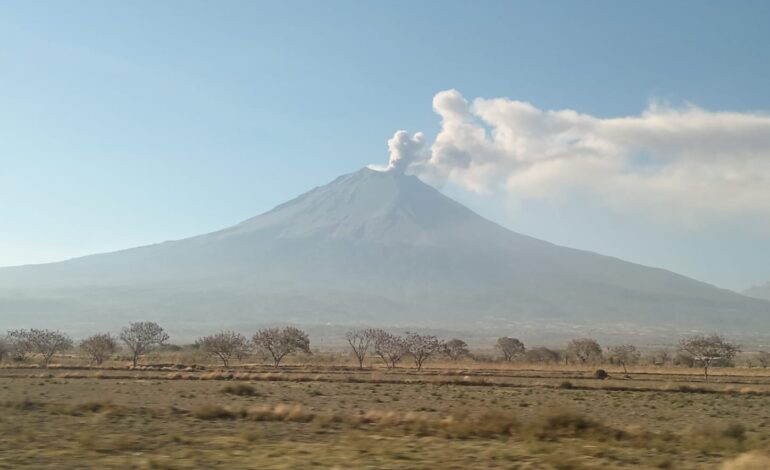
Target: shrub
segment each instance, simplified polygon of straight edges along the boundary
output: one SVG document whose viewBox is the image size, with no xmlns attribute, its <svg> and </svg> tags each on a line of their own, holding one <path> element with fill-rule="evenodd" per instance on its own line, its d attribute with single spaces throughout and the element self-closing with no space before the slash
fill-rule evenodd
<svg viewBox="0 0 770 470">
<path fill-rule="evenodd" d="M 621 437 L 622 431 L 614 431 L 594 420 L 574 411 L 556 411 L 551 413 L 547 414 L 532 422 L 530 430 L 534 434 L 536 438 L 543 440 L 555 440 L 561 437 L 576 438 L 584 438 L 588 436 L 610 437 L 609 436 Z"/>
<path fill-rule="evenodd" d="M 247 384 L 232 384 L 226 386 L 222 389 L 222 393 L 240 396 L 258 396 L 259 394 L 256 389 L 252 386 Z"/>
<path fill-rule="evenodd" d="M 218 405 L 212 405 L 203 405 L 195 407 L 191 411 L 192 416 L 198 419 L 210 420 L 219 419 L 235 419 L 238 415 L 226 407 Z"/>
</svg>

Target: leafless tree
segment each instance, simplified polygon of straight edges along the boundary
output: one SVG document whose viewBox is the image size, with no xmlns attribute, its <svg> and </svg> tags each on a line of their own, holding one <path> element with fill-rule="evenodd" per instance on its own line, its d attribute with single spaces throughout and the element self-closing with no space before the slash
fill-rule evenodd
<svg viewBox="0 0 770 470">
<path fill-rule="evenodd" d="M 104 333 L 102 334 L 95 334 L 83 340 L 80 344 L 80 349 L 89 356 L 92 362 L 98 365 L 100 365 L 113 354 L 117 351 L 118 345 L 116 339 L 112 337 L 109 333 Z"/>
<path fill-rule="evenodd" d="M 41 354 L 43 361 L 43 366 L 47 367 L 53 355 L 71 348 L 73 343 L 69 336 L 57 330 L 33 329 L 26 329 L 8 331 L 8 336 L 14 345 L 14 349 L 35 354 Z"/>
<path fill-rule="evenodd" d="M 756 354 L 757 361 L 762 368 L 767 368 L 770 363 L 770 352 L 766 351 L 758 351 L 757 356 Z"/>
<path fill-rule="evenodd" d="M 618 345 L 610 348 L 610 360 L 615 363 L 622 365 L 625 374 L 627 374 L 627 365 L 637 364 L 640 360 L 641 354 L 635 346 L 628 344 L 623 345 Z"/>
<path fill-rule="evenodd" d="M 505 360 L 511 362 L 513 358 L 524 354 L 527 351 L 524 345 L 519 339 L 508 337 L 501 337 L 497 339 L 495 348 L 501 352 Z"/>
<path fill-rule="evenodd" d="M 661 366 L 666 364 L 672 360 L 671 353 L 666 349 L 660 349 L 652 354 L 651 361 L 655 366 Z"/>
<path fill-rule="evenodd" d="M 5 336 L 0 336 L 0 362 L 4 361 L 7 357 L 11 355 L 12 349 L 11 343 Z"/>
<path fill-rule="evenodd" d="M 452 361 L 456 361 L 463 357 L 468 356 L 470 353 L 466 342 L 456 338 L 454 338 L 447 341 L 444 345 L 444 352 Z"/>
<path fill-rule="evenodd" d="M 436 354 L 441 352 L 444 348 L 444 343 L 435 336 L 429 335 L 421 335 L 417 333 L 407 333 L 405 340 L 406 347 L 408 354 L 412 356 L 417 370 L 421 370 L 424 363 L 427 359 Z"/>
<path fill-rule="evenodd" d="M 370 346 L 375 339 L 376 335 L 376 331 L 371 329 L 360 329 L 346 332 L 346 338 L 355 356 L 359 363 L 359 369 L 363 369 L 363 364 Z"/>
<path fill-rule="evenodd" d="M 588 338 L 582 338 L 578 339 L 574 339 L 570 341 L 567 347 L 567 357 L 572 357 L 577 359 L 582 364 L 599 360 L 602 356 L 602 350 L 600 345 L 595 340 Z"/>
<path fill-rule="evenodd" d="M 715 363 L 721 361 L 730 361 L 740 351 L 739 346 L 728 341 L 720 335 L 713 334 L 709 336 L 697 335 L 684 338 L 679 342 L 679 347 L 681 351 L 686 353 L 691 356 L 694 361 L 702 364 L 704 368 L 704 379 L 708 382 L 708 369 Z"/>
<path fill-rule="evenodd" d="M 535 347 L 526 351 L 526 360 L 533 363 L 555 363 L 559 362 L 560 358 L 560 354 L 558 351 L 554 350 L 544 347 Z"/>
<path fill-rule="evenodd" d="M 231 357 L 243 357 L 249 346 L 246 337 L 238 333 L 230 331 L 223 331 L 218 333 L 200 338 L 198 342 L 201 351 L 212 356 L 216 356 L 222 361 L 225 368 L 229 367 Z"/>
<path fill-rule="evenodd" d="M 402 337 L 392 334 L 378 328 L 372 332 L 374 338 L 373 343 L 374 351 L 384 362 L 387 368 L 392 369 L 401 359 L 407 353 L 407 349 L 405 341 Z"/>
<path fill-rule="evenodd" d="M 284 357 L 289 354 L 300 351 L 306 353 L 310 353 L 309 338 L 307 334 L 301 330 L 291 326 L 287 326 L 282 329 L 276 328 L 270 328 L 258 330 L 253 337 L 253 342 L 256 347 L 261 350 L 266 351 L 270 354 L 274 362 L 274 366 L 277 368 Z"/>
<path fill-rule="evenodd" d="M 132 355 L 132 359 L 133 367 L 136 367 L 140 357 L 146 354 L 155 346 L 161 345 L 169 339 L 169 335 L 165 332 L 161 326 L 153 322 L 136 322 L 128 324 L 130 325 L 123 329 L 120 334 L 120 338 L 126 345 Z"/>
</svg>

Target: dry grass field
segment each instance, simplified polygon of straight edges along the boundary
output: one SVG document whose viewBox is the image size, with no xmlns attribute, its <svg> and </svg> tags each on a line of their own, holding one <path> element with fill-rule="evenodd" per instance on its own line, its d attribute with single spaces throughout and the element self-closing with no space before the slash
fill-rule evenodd
<svg viewBox="0 0 770 470">
<path fill-rule="evenodd" d="M 426 370 L 339 367 L 312 365 L 288 365 L 277 370 L 263 366 L 242 366 L 228 370 L 161 367 L 133 370 L 120 366 L 97 369 L 70 366 L 49 368 L 0 367 L 0 468 L 458 468 L 533 468 L 580 469 L 603 468 L 739 469 L 770 468 L 763 451 L 770 448 L 770 375 L 761 369 L 714 369 L 714 377 L 706 384 L 696 369 L 637 369 L 629 380 L 611 369 L 609 380 L 595 380 L 589 368 L 461 365 L 433 364 Z"/>
</svg>

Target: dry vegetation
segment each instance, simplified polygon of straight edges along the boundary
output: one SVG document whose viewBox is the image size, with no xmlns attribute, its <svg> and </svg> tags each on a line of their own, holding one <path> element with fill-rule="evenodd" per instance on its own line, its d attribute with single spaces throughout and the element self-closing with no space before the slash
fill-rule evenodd
<svg viewBox="0 0 770 470">
<path fill-rule="evenodd" d="M 739 348 L 719 337 L 691 337 L 681 343 L 692 362 L 685 366 L 670 359 L 641 361 L 641 352 L 631 345 L 618 345 L 606 350 L 590 338 L 575 339 L 562 351 L 526 347 L 516 338 L 500 337 L 490 354 L 473 354 L 464 341 L 410 333 L 403 337 L 375 329 L 351 331 L 346 338 L 350 352 L 312 352 L 307 334 L 293 327 L 260 330 L 250 339 L 229 330 L 198 339 L 195 345 L 180 347 L 166 344 L 168 336 L 157 324 L 142 322 L 125 327 L 118 338 L 127 346 L 121 351 L 110 334 L 95 335 L 81 342 L 78 351 L 66 335 L 45 330 L 20 330 L 8 333 L 6 361 L 0 367 L 0 468 L 549 468 L 560 469 L 621 468 L 732 469 L 767 468 L 770 422 L 770 375 L 765 368 L 732 367 Z"/>
<path fill-rule="evenodd" d="M 296 358 L 277 370 L 269 365 L 247 364 L 222 370 L 212 362 L 203 366 L 175 366 L 168 356 L 165 365 L 132 368 L 114 361 L 97 368 L 57 358 L 58 367 L 6 366 L 0 370 L 0 468 L 436 468 L 694 468 L 737 469 L 766 468 L 770 421 L 770 375 L 762 369 L 718 368 L 707 384 L 698 369 L 637 366 L 630 371 L 634 379 L 624 379 L 623 366 L 609 367 L 609 380 L 593 380 L 594 367 L 453 361 L 428 363 L 419 373 L 414 367 L 385 368 L 369 358 L 361 371 L 355 358 L 346 365 L 321 364 L 317 354 L 310 365 Z"/>
</svg>

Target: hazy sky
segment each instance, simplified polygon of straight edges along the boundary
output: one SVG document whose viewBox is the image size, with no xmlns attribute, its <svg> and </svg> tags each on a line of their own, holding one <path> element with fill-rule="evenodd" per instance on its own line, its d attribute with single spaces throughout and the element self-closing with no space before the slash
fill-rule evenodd
<svg viewBox="0 0 770 470">
<path fill-rule="evenodd" d="M 666 268 L 735 290 L 770 279 L 770 127 L 770 2 L 276 2 L 18 2 L 0 2 L 0 266 L 44 262 L 189 236 L 222 228 L 264 211 L 312 187 L 372 163 L 388 164 L 388 141 L 398 129 L 424 133 L 420 157 L 435 163 L 419 170 L 450 195 L 509 228 L 554 242 Z"/>
</svg>

